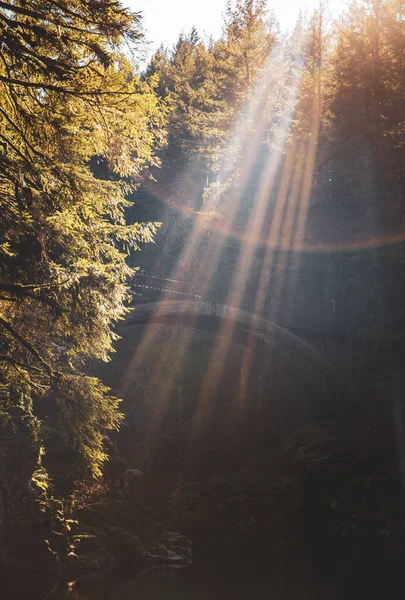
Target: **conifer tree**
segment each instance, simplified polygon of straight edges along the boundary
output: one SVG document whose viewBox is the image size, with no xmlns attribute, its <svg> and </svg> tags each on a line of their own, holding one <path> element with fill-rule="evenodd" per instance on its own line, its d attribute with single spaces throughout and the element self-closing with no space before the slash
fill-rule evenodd
<svg viewBox="0 0 405 600">
<path fill-rule="evenodd" d="M 329 193 L 335 203 L 352 204 L 361 216 L 365 216 L 371 236 L 397 225 L 402 210 L 404 182 L 403 127 L 404 72 L 403 33 L 404 8 L 402 4 L 383 0 L 365 0 L 353 3 L 338 27 L 336 43 L 331 59 L 331 79 L 327 89 L 328 109 L 328 136 L 329 160 L 331 167 Z"/>
<path fill-rule="evenodd" d="M 103 449 L 103 432 L 117 427 L 120 421 L 118 402 L 98 380 L 83 375 L 89 359 L 108 360 L 114 339 L 113 323 L 125 314 L 124 304 L 127 294 L 127 279 L 131 272 L 126 263 L 128 251 L 139 247 L 140 242 L 151 241 L 157 227 L 149 223 L 125 224 L 126 194 L 134 185 L 141 171 L 159 162 L 154 153 L 164 140 L 164 109 L 154 90 L 157 80 L 153 77 L 141 82 L 123 49 L 125 43 L 135 48 L 141 37 L 139 15 L 131 13 L 113 0 L 65 0 L 11 0 L 0 4 L 0 25 L 2 44 L 0 67 L 0 189 L 0 379 L 1 387 L 0 408 L 8 427 L 13 427 L 7 416 L 16 406 L 34 418 L 40 416 L 48 421 L 47 431 L 39 429 L 38 440 L 45 448 L 45 460 L 57 470 L 51 450 L 60 447 L 59 457 L 66 463 L 65 482 L 99 473 L 106 456 Z M 111 175 L 104 179 L 95 176 L 91 163 L 105 163 Z"/>
</svg>

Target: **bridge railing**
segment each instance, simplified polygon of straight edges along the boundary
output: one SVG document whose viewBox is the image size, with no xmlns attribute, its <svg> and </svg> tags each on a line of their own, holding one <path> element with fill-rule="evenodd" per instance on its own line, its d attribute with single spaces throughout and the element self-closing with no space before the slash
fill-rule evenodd
<svg viewBox="0 0 405 600">
<path fill-rule="evenodd" d="M 189 299 L 193 298 L 197 300 L 201 298 L 188 283 L 180 281 L 160 278 L 144 274 L 138 273 L 133 276 L 130 282 L 131 287 L 136 291 L 138 290 L 141 294 L 156 295 L 166 295 L 171 298 L 176 299 Z"/>
<path fill-rule="evenodd" d="M 306 306 L 299 302 L 292 302 L 287 301 L 281 303 L 273 312 L 271 307 L 269 313 L 265 315 L 267 319 L 298 326 L 307 327 L 314 326 L 342 331 L 346 330 L 350 328 L 347 316 L 337 314 L 333 308 L 318 307 L 311 310 Z M 176 280 L 160 278 L 143 273 L 136 273 L 131 279 L 130 284 L 134 292 L 134 302 L 138 298 L 143 301 L 157 297 L 161 299 L 182 300 L 211 300 L 208 298 L 203 298 L 193 286 L 186 282 Z"/>
</svg>

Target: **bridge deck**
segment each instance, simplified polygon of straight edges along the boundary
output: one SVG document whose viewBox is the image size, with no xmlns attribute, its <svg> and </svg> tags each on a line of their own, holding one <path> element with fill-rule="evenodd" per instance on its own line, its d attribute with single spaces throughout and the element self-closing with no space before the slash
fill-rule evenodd
<svg viewBox="0 0 405 600">
<path fill-rule="evenodd" d="M 315 313 L 304 311 L 298 305 L 290 303 L 284 303 L 278 310 L 266 316 L 268 320 L 272 321 L 301 336 L 311 339 L 328 338 L 332 340 L 346 340 L 355 327 L 350 327 L 348 320 L 340 318 L 335 314 L 325 311 L 319 311 Z M 131 281 L 133 292 L 132 305 L 140 305 L 138 315 L 140 320 L 146 316 L 144 312 L 145 308 L 142 306 L 153 300 L 162 302 L 170 300 L 188 301 L 189 306 L 191 300 L 196 303 L 195 310 L 201 310 L 196 306 L 204 303 L 206 315 L 226 316 L 217 314 L 217 310 L 224 310 L 224 305 L 204 299 L 186 282 L 155 277 L 143 274 L 136 274 Z M 227 317 L 231 316 L 233 308 L 227 305 Z M 193 313 L 193 309 L 190 305 L 187 310 Z M 255 317 L 251 314 L 252 324 Z M 180 310 L 185 310 L 184 304 Z"/>
</svg>

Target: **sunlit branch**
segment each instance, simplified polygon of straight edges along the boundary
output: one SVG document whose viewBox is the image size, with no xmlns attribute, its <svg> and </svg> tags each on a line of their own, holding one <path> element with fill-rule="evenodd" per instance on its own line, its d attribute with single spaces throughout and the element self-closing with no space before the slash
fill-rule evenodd
<svg viewBox="0 0 405 600">
<path fill-rule="evenodd" d="M 37 350 L 33 347 L 31 343 L 29 342 L 20 334 L 13 328 L 11 324 L 1 317 L 0 318 L 0 323 L 6 331 L 22 345 L 25 349 L 29 351 L 44 368 L 46 372 L 49 376 L 53 375 L 52 369 L 48 363 L 41 357 Z"/>
<path fill-rule="evenodd" d="M 11 86 L 15 85 L 16 86 L 31 88 L 43 89 L 69 95 L 78 96 L 116 96 L 122 95 L 126 97 L 139 94 L 138 90 L 133 92 L 119 90 L 112 90 L 110 91 L 101 89 L 95 90 L 79 91 L 43 82 L 33 82 L 31 81 L 5 77 L 0 75 L 0 81 Z"/>
</svg>

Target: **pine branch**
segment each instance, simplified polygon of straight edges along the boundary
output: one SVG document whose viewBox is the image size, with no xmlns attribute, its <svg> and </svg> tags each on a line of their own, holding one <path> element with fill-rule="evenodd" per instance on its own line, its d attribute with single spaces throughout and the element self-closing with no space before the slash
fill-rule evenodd
<svg viewBox="0 0 405 600">
<path fill-rule="evenodd" d="M 26 145 L 30 150 L 42 158 L 45 159 L 47 158 L 44 154 L 35 149 L 32 145 L 27 139 L 23 132 L 21 130 L 0 106 L 0 112 L 5 118 L 8 122 L 17 132 L 19 134 Z"/>
<path fill-rule="evenodd" d="M 17 298 L 2 296 L 4 295 L 0 295 L 0 300 L 4 301 L 13 302 L 17 302 L 18 300 Z"/>
<path fill-rule="evenodd" d="M 14 293 L 18 295 L 25 292 L 27 290 L 37 290 L 50 289 L 62 287 L 68 283 L 69 283 L 69 279 L 57 284 L 27 284 L 25 285 L 16 283 L 14 284 L 0 283 L 0 290 L 9 292 L 10 293 Z"/>
<path fill-rule="evenodd" d="M 50 378 L 53 376 L 53 372 L 50 366 L 40 355 L 37 350 L 33 347 L 31 343 L 29 342 L 14 329 L 9 322 L 4 319 L 0 316 L 0 324 L 24 347 L 32 354 L 45 369 Z"/>
<path fill-rule="evenodd" d="M 44 14 L 41 13 L 36 11 L 17 6 L 15 4 L 11 4 L 6 2 L 0 1 L 0 8 L 2 8 L 8 11 L 27 16 L 37 19 L 45 19 Z"/>
<path fill-rule="evenodd" d="M 4 142 L 10 146 L 25 162 L 30 163 L 30 160 L 13 144 L 7 137 L 0 133 L 0 138 L 4 140 Z"/>
<path fill-rule="evenodd" d="M 112 91 L 94 90 L 85 92 L 72 90 L 58 86 L 41 82 L 34 82 L 0 76 L 0 81 L 9 85 L 18 85 L 18 86 L 49 90 L 76 96 L 80 96 L 119 95 L 131 96 L 132 95 L 136 95 L 140 92 L 135 91 L 133 92 L 116 90 L 118 91 Z"/>
<path fill-rule="evenodd" d="M 17 366 L 34 372 L 40 375 L 49 377 L 48 376 L 48 374 L 47 374 L 41 369 L 32 365 L 19 361 L 16 360 L 9 355 L 0 354 L 0 362 L 6 362 L 12 365 L 13 366 Z"/>
</svg>

